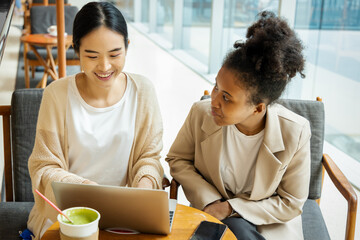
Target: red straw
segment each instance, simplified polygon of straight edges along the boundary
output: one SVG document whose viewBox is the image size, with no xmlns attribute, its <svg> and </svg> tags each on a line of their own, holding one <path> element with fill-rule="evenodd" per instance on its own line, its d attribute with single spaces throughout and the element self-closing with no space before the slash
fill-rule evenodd
<svg viewBox="0 0 360 240">
<path fill-rule="evenodd" d="M 35 188 L 35 192 L 40 196 L 48 203 L 56 210 L 62 215 L 69 221 L 72 223 L 74 222 L 65 214 L 52 202 L 42 194 L 36 189 Z"/>
</svg>

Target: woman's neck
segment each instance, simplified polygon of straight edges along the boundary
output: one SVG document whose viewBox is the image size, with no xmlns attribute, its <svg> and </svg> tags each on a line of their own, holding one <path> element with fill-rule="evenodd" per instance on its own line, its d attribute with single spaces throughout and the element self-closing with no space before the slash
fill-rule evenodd
<svg viewBox="0 0 360 240">
<path fill-rule="evenodd" d="M 87 80 L 85 74 L 81 73 L 76 76 L 76 85 L 81 96 L 88 105 L 98 108 L 102 108 L 111 106 L 117 103 L 124 95 L 127 83 L 125 74 L 121 74 L 114 82 L 111 86 L 107 87 L 99 87 Z"/>
<path fill-rule="evenodd" d="M 248 136 L 254 135 L 260 132 L 265 128 L 266 118 L 266 111 L 263 111 L 265 112 L 257 115 L 256 115 L 251 119 L 249 119 L 248 124 L 235 124 L 236 128 L 242 133 Z"/>
</svg>

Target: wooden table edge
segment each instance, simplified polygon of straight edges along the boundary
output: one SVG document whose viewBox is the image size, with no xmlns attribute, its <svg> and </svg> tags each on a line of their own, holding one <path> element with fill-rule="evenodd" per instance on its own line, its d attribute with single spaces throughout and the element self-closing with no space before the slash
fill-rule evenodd
<svg viewBox="0 0 360 240">
<path fill-rule="evenodd" d="M 163 240 L 170 239 L 177 240 L 190 239 L 191 235 L 195 230 L 198 224 L 200 224 L 201 220 L 197 220 L 199 222 L 193 226 L 191 232 L 187 231 L 183 235 L 175 236 L 171 233 L 168 235 L 140 234 L 142 238 L 139 238 L 140 235 L 118 235 L 101 230 L 99 235 L 105 237 L 104 239 L 142 239 L 146 240 L 147 239 L 165 239 Z M 189 214 L 196 217 L 203 216 L 204 220 L 224 224 L 214 217 L 200 210 L 187 206 L 181 204 L 177 204 L 176 212 L 175 215 L 175 219 L 179 211 L 184 211 L 186 212 L 191 211 Z M 59 222 L 55 222 L 45 233 L 40 240 L 60 240 L 59 227 Z M 222 239 L 227 240 L 236 239 L 235 235 L 231 231 L 228 227 Z M 173 228 L 174 230 L 174 225 L 179 224 L 174 222 Z"/>
</svg>

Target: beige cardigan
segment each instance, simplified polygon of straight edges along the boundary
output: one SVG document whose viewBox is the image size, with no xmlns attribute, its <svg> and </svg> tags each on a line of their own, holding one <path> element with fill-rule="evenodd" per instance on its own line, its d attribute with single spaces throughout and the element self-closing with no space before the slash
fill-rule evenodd
<svg viewBox="0 0 360 240">
<path fill-rule="evenodd" d="M 32 183 L 33 190 L 37 189 L 52 201 L 55 201 L 51 185 L 51 182 L 56 181 L 79 183 L 83 183 L 86 179 L 69 172 L 67 127 L 66 122 L 69 80 L 75 77 L 74 75 L 56 81 L 49 85 L 44 91 L 39 113 L 34 147 L 28 163 L 29 171 Z M 163 171 L 160 161 L 160 152 L 162 149 L 162 136 L 163 132 L 162 121 L 156 95 L 155 90 L 151 82 L 144 77 L 139 75 L 127 73 L 134 83 L 136 87 L 138 104 L 137 108 L 134 139 L 130 155 L 127 176 L 127 186 L 135 186 L 143 176 L 149 176 L 156 188 L 161 188 L 161 182 L 163 175 Z M 47 218 L 54 222 L 58 213 L 36 194 L 34 194 L 35 204 L 29 216 L 28 227 L 35 235 L 37 240 Z"/>
<path fill-rule="evenodd" d="M 309 122 L 302 117 L 277 104 L 268 107 L 266 117 L 266 123 L 263 142 L 260 148 L 256 162 L 253 188 L 251 193 L 242 194 L 235 196 L 230 192 L 226 190 L 220 174 L 221 154 L 223 134 L 222 128 L 215 123 L 210 113 L 210 102 L 205 100 L 194 104 L 183 126 L 179 132 L 165 160 L 170 164 L 170 173 L 182 186 L 187 198 L 195 208 L 202 209 L 207 205 L 218 199 L 226 199 L 237 213 L 247 220 L 258 226 L 258 230 L 268 239 L 297 239 L 294 235 L 301 235 L 298 239 L 302 238 L 301 214 L 303 205 L 308 196 L 310 176 L 310 129 Z M 288 226 L 293 225 L 292 231 Z"/>
</svg>

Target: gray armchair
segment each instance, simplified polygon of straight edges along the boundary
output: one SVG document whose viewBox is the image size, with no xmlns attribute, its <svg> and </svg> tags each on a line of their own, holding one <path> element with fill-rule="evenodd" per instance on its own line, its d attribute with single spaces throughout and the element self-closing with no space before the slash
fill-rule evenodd
<svg viewBox="0 0 360 240">
<path fill-rule="evenodd" d="M 320 101 L 296 100 L 284 99 L 280 99 L 278 103 L 309 120 L 312 134 L 311 141 L 311 174 L 309 194 L 308 199 L 303 208 L 302 218 L 304 239 L 309 240 L 317 239 L 318 240 L 331 240 L 319 206 L 323 179 L 323 169 L 325 169 L 335 186 L 347 201 L 348 205 L 346 232 L 345 240 L 353 240 L 355 233 L 356 214 L 357 206 L 357 196 L 353 188 L 347 179 L 333 161 L 327 154 L 323 154 L 324 130 L 325 117 L 324 110 L 324 104 Z M 177 199 L 177 193 L 179 185 L 174 178 L 171 182 L 170 193 L 170 199 Z M 210 97 L 207 92 L 201 99 L 202 100 Z"/>
<path fill-rule="evenodd" d="M 15 91 L 12 96 L 11 106 L 0 106 L 0 114 L 3 120 L 4 146 L 4 181 L 1 191 L 0 214 L 0 226 L 7 226 L 5 227 L 0 227 L 0 234 L 1 238 L 6 240 L 19 239 L 19 231 L 26 229 L 28 216 L 34 204 L 34 200 L 32 191 L 31 182 L 28 171 L 28 159 L 32 151 L 34 143 L 38 113 L 42 97 L 43 89 L 21 89 Z"/>
<path fill-rule="evenodd" d="M 309 197 L 304 206 L 302 216 L 304 238 L 305 240 L 310 239 L 330 239 L 328 232 L 319 207 L 320 202 L 323 177 L 323 167 L 338 190 L 344 197 L 348 203 L 347 223 L 345 239 L 350 240 L 354 239 L 355 231 L 356 214 L 357 206 L 357 196 L 353 188 L 347 179 L 329 156 L 323 153 L 324 131 L 325 119 L 324 104 L 320 101 L 290 100 L 279 100 L 278 102 L 292 111 L 308 119 L 310 123 L 312 135 L 311 140 L 311 173 Z"/>
</svg>

